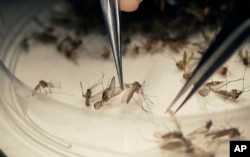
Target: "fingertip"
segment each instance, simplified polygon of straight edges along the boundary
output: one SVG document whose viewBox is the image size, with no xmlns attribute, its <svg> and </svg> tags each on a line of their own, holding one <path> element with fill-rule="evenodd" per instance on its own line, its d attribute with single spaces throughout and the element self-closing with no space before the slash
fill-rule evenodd
<svg viewBox="0 0 250 157">
<path fill-rule="evenodd" d="M 143 0 L 120 0 L 120 8 L 121 10 L 126 12 L 130 12 L 134 11 L 138 9 L 139 5 L 142 1 Z"/>
</svg>

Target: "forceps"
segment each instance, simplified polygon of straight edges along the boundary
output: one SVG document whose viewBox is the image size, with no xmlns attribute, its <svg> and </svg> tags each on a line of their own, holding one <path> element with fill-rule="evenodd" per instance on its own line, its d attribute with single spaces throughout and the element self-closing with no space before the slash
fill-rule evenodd
<svg viewBox="0 0 250 157">
<path fill-rule="evenodd" d="M 235 9 L 232 13 L 231 17 L 224 24 L 220 32 L 216 36 L 216 37 L 204 54 L 191 76 L 172 102 L 166 111 L 170 110 L 173 106 L 185 93 L 189 88 L 189 87 L 194 86 L 176 110 L 175 112 L 177 112 L 189 99 L 217 69 L 232 56 L 235 51 L 250 35 L 250 14 L 248 8 L 250 3 L 246 0 L 237 3 Z"/>
<path fill-rule="evenodd" d="M 105 22 L 111 44 L 112 50 L 116 68 L 117 73 L 119 81 L 120 87 L 122 90 L 123 88 L 123 80 L 122 61 L 121 50 L 120 31 L 120 19 L 119 4 L 119 0 L 100 0 L 101 6 L 103 12 L 104 18 L 104 22 Z"/>
</svg>

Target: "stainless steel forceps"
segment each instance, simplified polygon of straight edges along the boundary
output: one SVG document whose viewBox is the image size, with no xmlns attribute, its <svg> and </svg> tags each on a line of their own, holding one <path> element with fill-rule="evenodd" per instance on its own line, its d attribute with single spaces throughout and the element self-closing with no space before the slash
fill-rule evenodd
<svg viewBox="0 0 250 157">
<path fill-rule="evenodd" d="M 250 4 L 247 0 L 242 1 L 237 1 L 235 5 L 235 10 L 231 14 L 228 19 L 224 24 L 220 31 L 217 35 L 215 39 L 211 44 L 204 54 L 202 58 L 195 69 L 193 73 L 184 86 L 175 98 L 166 111 L 172 108 L 172 107 L 185 93 L 192 85 L 193 87 L 186 97 L 182 102 L 175 112 L 177 112 L 189 99 L 218 68 L 226 61 L 230 58 L 235 51 L 250 35 L 250 14 L 249 10 Z"/>
<path fill-rule="evenodd" d="M 121 50 L 120 31 L 120 17 L 119 4 L 119 0 L 100 0 L 101 4 L 102 12 L 103 10 L 104 19 L 108 32 L 108 33 L 110 40 L 113 54 L 116 68 L 118 76 L 120 87 L 122 90 L 123 88 L 123 80 L 122 61 Z"/>
</svg>

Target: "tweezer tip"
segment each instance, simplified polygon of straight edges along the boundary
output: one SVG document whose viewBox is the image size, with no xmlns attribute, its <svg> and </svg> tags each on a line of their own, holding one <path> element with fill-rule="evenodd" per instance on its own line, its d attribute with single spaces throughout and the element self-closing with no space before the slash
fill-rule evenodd
<svg viewBox="0 0 250 157">
<path fill-rule="evenodd" d="M 120 82 L 120 86 L 121 90 L 125 89 L 123 87 L 123 82 Z"/>
<path fill-rule="evenodd" d="M 172 100 L 172 102 L 169 106 L 165 111 L 165 113 L 169 112 L 172 107 L 175 103 L 176 101 L 176 97 L 173 102 Z"/>
</svg>

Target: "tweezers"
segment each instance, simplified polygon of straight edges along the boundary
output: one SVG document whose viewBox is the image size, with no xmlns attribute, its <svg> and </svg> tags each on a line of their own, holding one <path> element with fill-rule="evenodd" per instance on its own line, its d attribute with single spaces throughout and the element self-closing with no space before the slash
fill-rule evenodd
<svg viewBox="0 0 250 157">
<path fill-rule="evenodd" d="M 120 87 L 122 90 L 123 88 L 123 80 L 122 61 L 121 50 L 120 31 L 120 17 L 119 4 L 119 0 L 100 0 L 101 6 L 103 12 L 104 20 L 106 27 L 107 28 L 112 50 L 116 68 L 117 73 L 119 81 Z"/>
<path fill-rule="evenodd" d="M 183 87 L 172 102 L 166 111 L 170 110 L 173 106 L 185 93 L 192 85 L 193 87 L 179 106 L 175 111 L 176 114 L 179 110 L 192 96 L 204 83 L 207 79 L 235 53 L 237 48 L 250 36 L 250 15 L 243 11 L 245 6 L 247 12 L 247 6 L 249 7 L 249 2 L 245 1 L 248 5 L 244 6 L 241 1 L 238 4 L 238 8 L 232 13 L 231 17 L 227 20 L 214 40 L 204 54 L 191 76 L 187 81 Z"/>
</svg>

